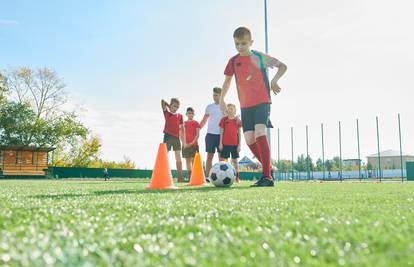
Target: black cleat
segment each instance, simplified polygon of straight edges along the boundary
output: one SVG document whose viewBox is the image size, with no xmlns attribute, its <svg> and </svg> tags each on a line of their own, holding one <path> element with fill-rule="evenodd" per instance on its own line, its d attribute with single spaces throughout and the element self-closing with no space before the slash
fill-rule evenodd
<svg viewBox="0 0 414 267">
<path fill-rule="evenodd" d="M 274 187 L 274 181 L 272 180 L 267 179 L 266 177 L 262 177 L 262 178 L 257 181 L 257 182 L 250 186 L 253 187 Z"/>
</svg>

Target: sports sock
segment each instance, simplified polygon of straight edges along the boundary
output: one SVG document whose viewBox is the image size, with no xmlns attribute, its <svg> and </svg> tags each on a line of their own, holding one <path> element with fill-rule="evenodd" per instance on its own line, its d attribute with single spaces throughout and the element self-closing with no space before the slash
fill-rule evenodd
<svg viewBox="0 0 414 267">
<path fill-rule="evenodd" d="M 256 143 L 260 154 L 263 172 L 263 176 L 269 179 L 272 179 L 271 175 L 270 160 L 270 150 L 266 135 L 264 135 L 257 138 L 256 139 Z"/>
<path fill-rule="evenodd" d="M 262 164 L 262 162 L 260 152 L 258 148 L 257 142 L 254 143 L 249 145 L 248 145 L 254 156 L 258 159 L 261 164 Z"/>
</svg>

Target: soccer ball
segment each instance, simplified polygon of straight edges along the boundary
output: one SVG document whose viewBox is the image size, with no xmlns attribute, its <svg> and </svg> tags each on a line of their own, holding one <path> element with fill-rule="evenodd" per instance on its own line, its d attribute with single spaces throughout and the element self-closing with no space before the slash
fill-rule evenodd
<svg viewBox="0 0 414 267">
<path fill-rule="evenodd" d="M 217 187 L 228 187 L 232 185 L 235 179 L 236 175 L 236 173 L 232 165 L 226 162 L 221 161 L 213 165 L 210 171 L 210 175 L 209 176 L 211 183 L 215 185 Z"/>
</svg>

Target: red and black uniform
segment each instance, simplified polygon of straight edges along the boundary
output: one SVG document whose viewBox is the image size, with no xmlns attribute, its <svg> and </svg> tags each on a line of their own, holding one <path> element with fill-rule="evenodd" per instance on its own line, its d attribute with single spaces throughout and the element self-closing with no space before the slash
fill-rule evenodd
<svg viewBox="0 0 414 267">
<path fill-rule="evenodd" d="M 238 129 L 242 127 L 242 124 L 240 120 L 236 118 L 232 119 L 231 119 L 227 117 L 223 117 L 220 122 L 219 125 L 223 130 L 223 135 L 222 139 L 223 149 L 220 154 L 220 157 L 225 158 L 230 158 L 230 154 L 233 159 L 239 158 L 238 148 L 239 144 Z"/>
<path fill-rule="evenodd" d="M 235 76 L 236 84 L 240 103 L 243 128 L 243 132 L 250 131 L 254 131 L 257 124 L 263 124 L 270 128 L 272 127 L 269 119 L 270 115 L 270 106 L 271 102 L 270 91 L 270 85 L 267 73 L 267 68 L 277 66 L 278 60 L 260 52 L 254 51 L 248 56 L 240 56 L 239 54 L 231 58 L 228 63 L 224 72 L 225 76 Z M 248 146 L 253 153 L 259 160 L 262 164 L 263 168 L 263 177 L 271 178 L 270 167 L 270 149 L 265 135 L 257 138 L 255 143 Z"/>
<path fill-rule="evenodd" d="M 278 60 L 262 53 L 254 51 L 253 50 L 250 56 L 244 56 L 236 55 L 230 59 L 225 69 L 224 74 L 227 76 L 235 76 L 238 94 L 240 102 L 241 112 L 243 124 L 243 131 L 254 131 L 254 126 L 257 124 L 264 124 L 271 128 L 270 120 L 269 122 L 271 100 L 270 95 L 270 85 L 266 69 L 267 67 L 277 65 Z"/>
<path fill-rule="evenodd" d="M 167 150 L 170 151 L 172 147 L 174 151 L 178 151 L 181 150 L 181 143 L 179 138 L 180 126 L 183 125 L 183 117 L 181 114 L 177 113 L 172 113 L 168 110 L 164 110 L 165 125 L 164 128 L 163 133 L 164 131 L 164 137 L 163 142 L 167 144 Z"/>
<path fill-rule="evenodd" d="M 193 141 L 197 134 L 197 129 L 201 128 L 199 123 L 194 120 L 190 120 L 192 121 L 185 121 L 184 124 L 186 142 L 189 143 Z M 183 148 L 182 152 L 183 158 L 191 158 L 195 156 L 195 153 L 199 151 L 199 148 L 197 140 L 192 146 L 187 148 Z"/>
</svg>

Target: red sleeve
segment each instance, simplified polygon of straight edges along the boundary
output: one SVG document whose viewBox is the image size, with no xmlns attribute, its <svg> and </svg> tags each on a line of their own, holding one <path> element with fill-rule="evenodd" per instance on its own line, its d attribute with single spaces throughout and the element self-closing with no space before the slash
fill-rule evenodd
<svg viewBox="0 0 414 267">
<path fill-rule="evenodd" d="M 221 119 L 219 124 L 220 128 L 224 128 L 224 118 Z"/>
<path fill-rule="evenodd" d="M 196 127 L 197 128 L 201 128 L 200 124 L 196 121 L 195 123 Z"/>
<path fill-rule="evenodd" d="M 229 76 L 233 76 L 234 72 L 233 66 L 232 62 L 233 58 L 231 58 L 228 63 L 224 71 L 224 75 Z"/>
<path fill-rule="evenodd" d="M 166 120 L 169 115 L 169 111 L 165 110 L 164 109 L 163 113 Z"/>
<path fill-rule="evenodd" d="M 272 67 L 276 66 L 276 65 L 279 61 L 279 60 L 271 56 L 261 52 L 258 52 L 263 56 L 263 60 L 266 67 Z"/>
</svg>

